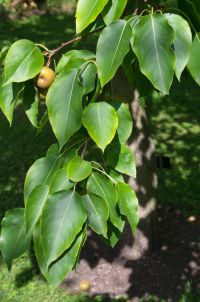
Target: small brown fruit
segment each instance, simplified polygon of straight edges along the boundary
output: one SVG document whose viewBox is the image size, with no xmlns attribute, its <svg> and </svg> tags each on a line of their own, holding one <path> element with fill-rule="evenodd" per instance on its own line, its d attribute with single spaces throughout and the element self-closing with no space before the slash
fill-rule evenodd
<svg viewBox="0 0 200 302">
<path fill-rule="evenodd" d="M 53 82 L 55 78 L 55 72 L 50 68 L 46 66 L 44 66 L 41 71 L 37 79 L 37 87 L 44 89 L 49 88 Z"/>
<path fill-rule="evenodd" d="M 82 291 L 88 291 L 90 287 L 90 282 L 87 280 L 82 280 L 79 284 L 79 289 Z"/>
</svg>

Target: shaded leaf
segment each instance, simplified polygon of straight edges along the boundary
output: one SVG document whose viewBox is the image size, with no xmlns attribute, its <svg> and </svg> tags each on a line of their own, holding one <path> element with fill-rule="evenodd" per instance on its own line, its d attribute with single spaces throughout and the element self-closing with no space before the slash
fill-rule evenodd
<svg viewBox="0 0 200 302">
<path fill-rule="evenodd" d="M 12 263 L 14 259 L 19 257 L 20 256 L 28 249 L 30 242 L 30 236 L 29 239 L 26 235 L 26 232 L 24 220 L 24 209 L 18 208 L 19 209 L 14 209 L 10 211 L 6 212 L 6 214 L 2 221 L 2 227 L 0 241 L 0 249 L 2 253 L 4 261 L 5 261 L 7 265 L 9 270 L 11 269 Z"/>
<path fill-rule="evenodd" d="M 48 282 L 55 288 L 62 282 L 69 272 L 71 272 L 75 265 L 80 251 L 85 234 L 82 232 L 75 240 L 71 247 L 62 254 L 60 258 L 56 261 L 48 268 L 45 255 L 44 252 L 41 239 L 40 229 L 39 225 L 35 228 L 34 233 L 34 247 L 37 260 L 38 263 L 41 271 Z"/>
<path fill-rule="evenodd" d="M 46 158 L 48 157 L 44 157 L 35 161 L 35 162 L 30 168 L 27 173 L 25 180 L 24 191 L 24 195 L 25 203 L 28 196 L 33 190 L 36 187 L 41 184 L 44 184 L 49 185 L 55 172 L 58 168 L 58 158 L 56 157 L 52 157 Z"/>
<path fill-rule="evenodd" d="M 49 190 L 49 186 L 42 184 L 40 185 L 39 185 L 35 188 L 33 190 L 28 196 L 25 206 L 25 218 L 27 235 L 31 235 L 34 228 L 41 215 L 42 211 L 48 196 Z"/>
<path fill-rule="evenodd" d="M 116 141 L 106 149 L 106 159 L 110 166 L 111 166 L 117 171 L 130 176 L 135 177 L 136 177 L 136 164 L 134 155 L 132 151 L 127 145 L 123 144 L 119 144 L 119 143 L 120 142 Z"/>
<path fill-rule="evenodd" d="M 57 193 L 50 195 L 46 203 L 42 214 L 41 221 L 41 229 L 42 243 L 47 261 L 48 266 L 62 255 L 65 250 L 69 248 L 74 241 L 77 235 L 81 230 L 84 223 L 87 217 L 85 205 L 83 200 L 80 195 L 76 192 L 70 190 Z"/>
<path fill-rule="evenodd" d="M 25 85 L 23 96 L 23 103 L 25 108 L 25 112 L 32 125 L 37 128 L 38 126 L 38 104 L 39 100 L 36 89 L 34 86 L 34 82 L 30 80 Z"/>
<path fill-rule="evenodd" d="M 10 124 L 11 125 L 12 123 L 14 110 L 19 99 L 21 98 L 24 86 L 20 83 L 10 83 L 6 85 L 4 85 L 4 77 L 2 74 L 0 77 L 0 108 L 6 117 Z"/>
<path fill-rule="evenodd" d="M 95 86 L 97 71 L 96 65 L 93 63 L 89 63 L 87 67 L 85 69 L 81 75 L 81 81 L 84 87 L 85 87 L 85 91 L 84 94 L 87 94 L 94 90 Z M 84 69 L 84 66 L 83 67 Z"/>
<path fill-rule="evenodd" d="M 108 220 L 108 234 L 107 238 L 102 237 L 103 242 L 109 246 L 113 247 L 112 248 L 116 245 L 120 238 L 122 234 L 125 224 L 125 220 L 121 218 L 119 227 L 117 228 L 112 224 L 110 220 Z"/>
<path fill-rule="evenodd" d="M 196 35 L 193 41 L 192 48 L 189 61 L 187 66 L 189 71 L 193 78 L 199 86 L 200 84 L 200 60 L 198 60 L 199 55 L 200 51 L 200 38 Z"/>
<path fill-rule="evenodd" d="M 118 119 L 118 126 L 117 130 L 119 141 L 122 143 L 126 143 L 132 132 L 133 124 L 132 118 L 130 113 L 128 104 L 125 104 L 123 102 L 117 111 Z"/>
<path fill-rule="evenodd" d="M 91 193 L 97 195 L 103 199 L 106 202 L 109 209 L 110 219 L 113 224 L 118 228 L 120 227 L 120 222 L 121 224 L 120 218 L 117 213 L 116 206 L 117 198 L 117 194 L 115 189 L 111 181 L 99 173 L 95 172 L 93 173 L 92 173 L 88 180 L 87 185 L 87 190 L 90 196 Z"/>
<path fill-rule="evenodd" d="M 88 219 L 88 224 L 97 234 L 101 234 L 102 236 L 107 237 L 107 221 L 109 217 L 109 210 L 107 204 L 102 198 L 98 196 L 93 194 L 88 194 L 90 195 L 86 195 L 83 197 L 84 199 L 87 211 Z"/>
<path fill-rule="evenodd" d="M 135 232 L 137 225 L 139 221 L 138 210 L 138 201 L 137 197 L 135 193 L 132 189 L 128 184 L 118 182 L 120 183 L 117 184 L 118 200 L 121 214 L 126 216 L 128 220 L 133 232 Z"/>
</svg>

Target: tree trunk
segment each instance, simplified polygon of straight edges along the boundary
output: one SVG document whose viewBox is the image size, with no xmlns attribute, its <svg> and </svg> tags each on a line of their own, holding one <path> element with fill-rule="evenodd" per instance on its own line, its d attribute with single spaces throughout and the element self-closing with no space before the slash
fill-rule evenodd
<svg viewBox="0 0 200 302">
<path fill-rule="evenodd" d="M 122 70 L 120 70 L 117 75 L 112 84 L 112 92 L 114 96 L 125 99 L 129 104 L 133 119 L 134 125 L 132 134 L 129 140 L 129 144 L 135 155 L 137 171 L 137 178 L 128 178 L 129 182 L 136 192 L 139 200 L 140 210 L 140 219 L 139 228 L 148 241 L 148 246 L 151 250 L 156 248 L 157 242 L 156 221 L 157 223 L 156 207 L 157 203 L 156 198 L 157 180 L 155 158 L 155 145 L 149 134 L 147 118 L 144 110 L 139 103 L 139 94 L 137 90 L 132 88 L 125 77 Z"/>
</svg>

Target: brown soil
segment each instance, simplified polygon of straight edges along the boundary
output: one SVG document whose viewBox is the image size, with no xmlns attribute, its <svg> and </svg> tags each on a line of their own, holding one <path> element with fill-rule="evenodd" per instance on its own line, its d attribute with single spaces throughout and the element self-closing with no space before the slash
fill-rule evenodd
<svg viewBox="0 0 200 302">
<path fill-rule="evenodd" d="M 109 297 L 124 296 L 128 296 L 129 300 L 134 302 L 139 301 L 139 298 L 145 297 L 149 294 L 155 295 L 168 301 L 175 301 L 184 290 L 186 282 L 189 280 L 194 288 L 200 288 L 200 223 L 196 218 L 186 219 L 177 211 L 170 210 L 159 210 L 158 229 L 159 240 L 156 250 L 152 251 L 149 250 L 149 243 L 140 226 L 134 239 L 128 226 L 126 228 L 124 234 L 118 244 L 114 249 L 107 247 L 94 235 L 90 234 L 87 242 L 82 252 L 80 264 L 78 265 L 77 270 L 69 275 L 64 284 L 70 292 L 78 291 L 80 280 L 88 280 L 91 286 L 89 291 L 89 295 L 104 294 Z"/>
</svg>

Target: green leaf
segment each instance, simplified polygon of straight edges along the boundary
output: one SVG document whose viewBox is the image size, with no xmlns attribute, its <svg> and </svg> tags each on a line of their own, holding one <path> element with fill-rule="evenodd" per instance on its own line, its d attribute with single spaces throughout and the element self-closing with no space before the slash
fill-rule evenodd
<svg viewBox="0 0 200 302">
<path fill-rule="evenodd" d="M 5 60 L 5 79 L 7 83 L 16 82 L 23 82 L 27 80 L 35 77 L 41 70 L 44 64 L 44 58 L 42 53 L 38 47 L 32 42 L 28 40 L 23 39 L 16 42 L 10 47 Z"/>
<path fill-rule="evenodd" d="M 196 35 L 193 41 L 192 48 L 189 61 L 187 66 L 189 71 L 193 78 L 196 82 L 199 86 L 200 84 L 200 60 L 197 58 L 199 58 L 200 48 L 200 39 L 198 35 Z"/>
<path fill-rule="evenodd" d="M 67 167 L 72 159 L 77 155 L 77 150 L 72 148 L 73 149 L 70 149 L 64 154 L 63 159 L 64 160 L 63 163 L 64 166 Z"/>
<path fill-rule="evenodd" d="M 81 75 L 81 81 L 84 87 L 85 87 L 85 91 L 84 94 L 87 94 L 94 90 L 95 86 L 96 77 L 97 73 L 97 69 L 95 64 L 93 63 L 84 63 L 89 65 L 85 68 L 85 69 Z M 83 67 L 84 69 L 84 66 Z"/>
<path fill-rule="evenodd" d="M 52 194 L 57 192 L 71 189 L 75 184 L 68 179 L 67 174 L 67 166 L 65 166 L 57 171 L 54 176 L 50 185 L 50 194 Z"/>
<path fill-rule="evenodd" d="M 8 44 L 7 46 L 4 46 L 0 51 L 0 65 L 4 65 L 5 58 L 9 48 Z"/>
<path fill-rule="evenodd" d="M 24 86 L 20 83 L 11 83 L 4 85 L 4 77 L 2 74 L 0 77 L 0 108 L 6 117 L 10 124 L 11 125 L 12 123 L 14 110 L 19 99 L 21 98 Z"/>
<path fill-rule="evenodd" d="M 120 145 L 119 142 L 115 142 L 107 148 L 106 153 L 106 159 L 110 166 L 112 167 L 119 172 L 134 177 L 136 177 L 136 164 L 134 155 L 132 151 L 127 145 L 123 144 Z"/>
<path fill-rule="evenodd" d="M 92 172 L 92 166 L 90 163 L 90 162 L 84 160 L 79 156 L 78 155 L 74 157 L 70 162 L 67 169 L 67 177 L 74 182 L 78 182 L 83 180 L 87 178 Z"/>
<path fill-rule="evenodd" d="M 174 47 L 175 57 L 176 55 L 176 61 L 175 72 L 178 79 L 180 82 L 180 79 L 181 75 L 189 60 L 192 43 L 192 34 L 188 22 L 180 16 L 175 14 L 165 14 L 168 20 L 169 24 L 173 29 L 175 34 L 175 39 L 173 43 Z"/>
<path fill-rule="evenodd" d="M 48 149 L 46 153 L 46 157 L 49 158 L 55 158 L 59 157 L 59 144 L 57 143 L 55 143 L 51 145 Z"/>
<path fill-rule="evenodd" d="M 44 157 L 39 159 L 30 167 L 30 168 L 27 173 L 25 180 L 24 191 L 24 197 L 26 203 L 26 201 L 28 196 L 38 185 L 43 184 L 49 185 L 55 172 L 58 168 L 58 158 L 56 157 Z"/>
<path fill-rule="evenodd" d="M 80 33 L 81 32 L 90 24 L 94 21 L 101 12 L 105 6 L 107 4 L 108 0 L 93 0 L 95 1 L 87 0 L 79 0 L 77 5 L 76 16 L 76 33 Z"/>
<path fill-rule="evenodd" d="M 104 102 L 98 102 L 100 103 L 89 104 L 91 105 L 87 106 L 83 112 L 83 116 L 82 118 L 84 127 L 86 128 L 90 136 L 95 142 L 98 146 L 100 148 L 104 151 L 107 145 L 111 142 L 115 135 L 118 124 L 118 121 L 117 114 L 114 108 L 110 105 Z"/>
<path fill-rule="evenodd" d="M 102 198 L 98 196 L 93 194 L 83 196 L 87 210 L 88 220 L 88 224 L 91 228 L 93 230 L 98 234 L 103 235 L 101 236 L 107 237 L 107 221 L 109 217 L 109 210 L 106 202 Z"/>
<path fill-rule="evenodd" d="M 49 89 L 46 100 L 50 122 L 55 135 L 58 140 L 61 147 L 68 142 L 69 138 L 80 128 L 82 123 L 81 119 L 82 115 L 82 99 L 84 92 L 84 88 L 79 82 L 79 70 L 71 70 L 68 72 L 64 72 L 57 76 L 53 84 Z"/>
<path fill-rule="evenodd" d="M 118 1 L 120 0 L 110 0 L 104 9 L 102 13 L 105 24 L 108 25 L 114 21 L 120 18 L 127 4 L 127 1 L 129 0 Z"/>
<path fill-rule="evenodd" d="M 118 126 L 117 130 L 118 136 L 120 143 L 125 144 L 130 136 L 132 132 L 133 124 L 132 118 L 130 113 L 128 104 L 125 104 L 123 102 L 117 111 L 118 119 Z"/>
<path fill-rule="evenodd" d="M 132 33 L 132 30 L 129 24 L 124 20 L 119 20 L 114 22 L 110 25 L 104 29 L 100 35 L 97 45 L 97 56 L 96 60 L 98 73 L 101 84 L 102 87 L 111 80 L 114 76 L 117 70 L 122 63 L 125 56 L 129 50 L 129 44 Z"/>
<path fill-rule="evenodd" d="M 75 265 L 80 252 L 80 251 L 85 234 L 82 232 L 75 240 L 71 247 L 61 255 L 61 257 L 51 265 L 48 270 L 46 259 L 43 248 L 41 238 L 40 229 L 39 225 L 35 228 L 34 233 L 34 247 L 37 260 L 38 263 L 41 271 L 48 282 L 55 288 L 62 282 L 69 272 L 71 272 Z"/>
<path fill-rule="evenodd" d="M 28 80 L 30 81 L 26 82 L 24 91 L 23 96 L 23 103 L 25 108 L 25 112 L 32 125 L 37 128 L 38 126 L 38 103 L 39 101 L 36 89 L 34 86 L 34 82 L 32 80 Z"/>
<path fill-rule="evenodd" d="M 132 50 L 130 51 L 129 51 L 127 55 L 125 57 L 123 61 L 122 66 L 124 73 L 128 80 L 131 86 L 132 85 L 134 88 L 135 80 L 135 76 L 133 67 L 133 63 L 135 59 L 135 56 Z"/>
<path fill-rule="evenodd" d="M 74 68 L 78 68 L 82 65 L 89 60 L 95 59 L 95 54 L 89 51 L 85 50 L 72 50 L 62 55 L 62 56 L 57 65 L 56 70 L 57 73 L 60 73 L 67 69 Z"/>
<path fill-rule="evenodd" d="M 42 211 L 48 196 L 49 190 L 49 186 L 42 184 L 40 185 L 39 185 L 35 188 L 33 190 L 28 196 L 25 206 L 25 213 L 26 229 L 28 237 L 30 235 L 31 235 L 34 228 L 41 215 Z"/>
<path fill-rule="evenodd" d="M 47 124 L 49 121 L 48 114 L 47 110 L 46 110 L 40 120 L 38 124 L 37 133 L 36 131 L 36 136 L 40 134 L 38 133 L 42 133 L 41 132 Z"/>
<path fill-rule="evenodd" d="M 47 261 L 48 266 L 62 255 L 64 251 L 68 249 L 74 241 L 77 235 L 81 230 L 83 225 L 86 220 L 87 216 L 85 205 L 83 200 L 77 192 L 73 191 L 63 191 L 63 192 L 52 194 L 54 195 L 49 196 L 44 208 L 41 219 L 41 229 L 42 243 Z"/>
<path fill-rule="evenodd" d="M 168 94 L 171 84 L 172 84 L 175 65 L 175 57 L 172 51 L 171 46 L 173 42 L 174 38 L 174 34 L 173 30 L 169 25 L 166 17 L 162 15 L 157 15 L 152 15 L 144 16 L 140 21 L 133 29 L 133 37 L 134 37 L 132 45 L 134 51 L 139 61 L 141 72 L 149 79 L 156 89 L 160 91 L 164 94 Z"/>
<path fill-rule="evenodd" d="M 96 172 L 92 173 L 88 180 L 87 185 L 87 190 L 90 196 L 91 193 L 96 195 L 102 198 L 106 202 L 109 209 L 110 217 L 111 222 L 118 228 L 120 227 L 120 222 L 121 224 L 120 218 L 117 213 L 116 209 L 117 195 L 116 191 L 111 181 L 100 174 Z"/>
<path fill-rule="evenodd" d="M 137 225 L 139 221 L 138 210 L 138 201 L 137 197 L 135 193 L 132 189 L 128 184 L 118 182 L 117 186 L 118 198 L 118 202 L 120 209 L 121 214 L 126 216 L 128 220 L 133 232 L 135 232 Z"/>
<path fill-rule="evenodd" d="M 113 179 L 117 182 L 124 182 L 124 179 L 122 174 L 112 169 L 109 171 L 109 176 L 113 177 L 111 178 Z"/>
<path fill-rule="evenodd" d="M 24 220 L 24 209 L 18 208 L 19 209 L 14 209 L 10 211 L 6 212 L 6 214 L 2 221 L 2 227 L 0 241 L 0 247 L 3 257 L 3 258 L 7 265 L 9 270 L 10 270 L 12 265 L 13 259 L 14 259 L 22 255 L 28 248 L 30 243 L 30 238 L 26 237 L 26 232 Z"/>
<path fill-rule="evenodd" d="M 102 237 L 103 242 L 109 246 L 113 247 L 112 248 L 116 245 L 120 238 L 122 234 L 125 225 L 125 221 L 126 220 L 122 219 L 120 221 L 120 225 L 117 229 L 108 219 L 108 234 L 107 238 Z"/>
</svg>

